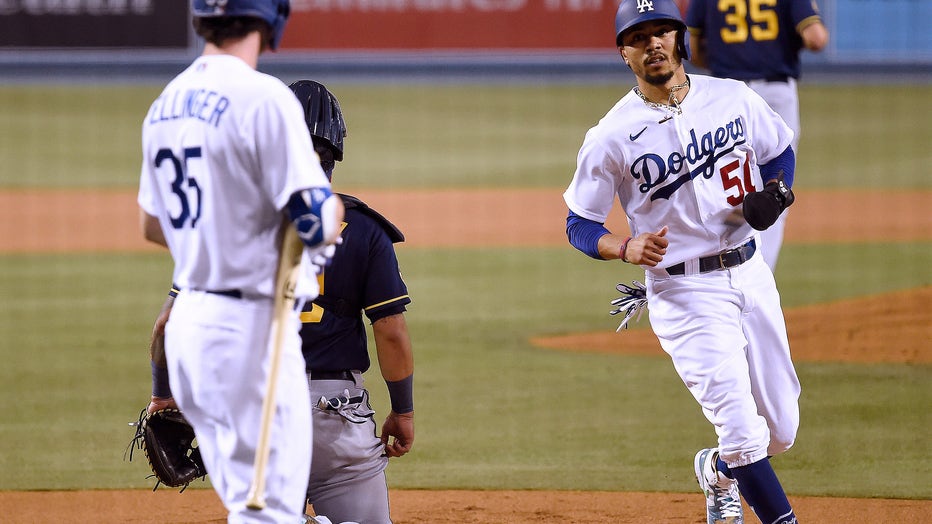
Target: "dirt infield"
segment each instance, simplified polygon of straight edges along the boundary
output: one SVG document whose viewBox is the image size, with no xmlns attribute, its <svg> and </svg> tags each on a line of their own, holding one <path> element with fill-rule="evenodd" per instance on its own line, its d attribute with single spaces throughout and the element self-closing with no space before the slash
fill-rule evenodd
<svg viewBox="0 0 932 524">
<path fill-rule="evenodd" d="M 390 218 L 405 232 L 407 246 L 465 247 L 478 246 L 566 246 L 565 227 L 566 208 L 560 191 L 551 189 L 489 189 L 485 190 L 448 190 L 362 191 L 354 193 Z M 128 191 L 70 190 L 23 190 L 19 191 L 0 191 L 0 252 L 34 252 L 147 251 L 160 249 L 144 241 L 139 231 L 135 194 Z M 876 192 L 854 191 L 800 191 L 788 222 L 786 235 L 788 243 L 928 240 L 932 234 L 932 193 L 917 191 Z M 617 208 L 607 221 L 608 227 L 619 234 L 628 230 L 624 218 Z"/>
<path fill-rule="evenodd" d="M 397 524 L 583 524 L 705 523 L 702 494 L 639 493 L 554 491 L 461 491 L 393 490 L 391 494 L 393 521 Z M 30 492 L 0 492 L 0 514 L 5 522 L 20 524 L 45 524 L 55 522 L 107 524 L 152 524 L 156 523 L 197 524 L 221 524 L 226 522 L 224 509 L 214 491 L 209 489 L 190 489 L 181 494 L 171 490 L 162 489 L 156 492 L 145 490 L 118 491 Z M 882 523 L 915 524 L 927 523 L 932 515 L 932 501 L 799 497 L 789 497 L 800 521 L 811 524 Z"/>
<path fill-rule="evenodd" d="M 490 189 L 466 191 L 371 191 L 355 193 L 394 220 L 407 233 L 406 245 L 447 247 L 488 246 L 564 246 L 565 207 L 559 191 Z M 438 491 L 404 490 L 391 492 L 395 524 L 431 523 L 704 523 L 700 494 L 535 491 Z M 932 287 L 894 293 L 884 299 L 859 299 L 787 310 L 788 331 L 796 360 L 932 363 L 932 352 L 926 342 L 932 338 Z M 31 253 L 158 250 L 141 240 L 134 194 L 128 191 L 48 190 L 0 191 L 0 253 Z M 211 489 L 190 489 L 182 494 L 165 490 L 0 492 L 0 521 L 15 523 L 76 522 L 101 523 L 225 523 L 225 510 Z M 800 192 L 786 234 L 787 243 L 929 240 L 932 235 L 932 195 L 928 192 L 871 193 L 854 191 Z M 917 524 L 932 521 L 932 501 L 790 497 L 801 521 L 809 523 L 890 522 Z M 531 342 L 546 348 L 620 353 L 661 354 L 659 344 L 648 329 L 623 333 L 590 333 L 535 339 Z M 627 230 L 623 217 L 618 212 L 609 218 L 609 227 L 618 232 Z"/>
</svg>

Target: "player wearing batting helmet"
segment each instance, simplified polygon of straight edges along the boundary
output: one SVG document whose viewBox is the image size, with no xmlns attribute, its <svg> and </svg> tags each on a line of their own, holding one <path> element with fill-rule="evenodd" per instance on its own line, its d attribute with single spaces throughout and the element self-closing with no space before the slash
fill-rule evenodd
<svg viewBox="0 0 932 524">
<path fill-rule="evenodd" d="M 341 194 L 346 210 L 341 244 L 336 247 L 332 263 L 320 274 L 321 294 L 301 312 L 302 336 L 307 376 L 311 392 L 314 433 L 308 500 L 317 514 L 326 516 L 335 522 L 350 521 L 365 524 L 390 524 L 388 492 L 384 471 L 390 457 L 400 457 L 410 450 L 414 440 L 413 411 L 413 355 L 404 313 L 411 300 L 401 276 L 393 244 L 405 240 L 400 231 L 380 214 L 355 197 Z M 331 176 L 336 161 L 343 161 L 346 127 L 337 98 L 323 84 L 302 79 L 290 85 L 304 109 L 305 120 L 323 169 Z M 362 375 L 370 367 L 364 318 L 371 322 L 381 375 L 386 383 L 391 402 L 391 410 L 378 430 Z"/>
<path fill-rule="evenodd" d="M 693 470 L 706 498 L 706 515 L 708 524 L 743 524 L 742 495 L 764 524 L 795 523 L 797 519 L 768 458 L 788 450 L 795 441 L 799 420 L 798 400 L 800 387 L 791 358 L 781 306 L 772 272 L 758 251 L 759 231 L 769 228 L 794 198 L 790 187 L 795 166 L 793 132 L 759 95 L 742 82 L 686 73 L 683 63 L 690 55 L 685 25 L 673 0 L 622 0 L 615 17 L 615 43 L 622 58 L 636 76 L 636 85 L 587 133 L 577 157 L 577 169 L 564 197 L 569 210 L 566 229 L 571 245 L 599 260 L 618 260 L 639 265 L 645 271 L 645 284 L 616 288 L 632 297 L 615 300 L 612 304 L 637 304 L 646 296 L 652 328 L 680 376 L 715 429 L 719 444 L 696 453 Z M 604 225 L 616 199 L 624 208 L 631 230 L 630 238 L 611 233 Z"/>
<path fill-rule="evenodd" d="M 195 431 L 198 447 L 214 488 L 229 513 L 229 522 L 300 522 L 304 515 L 307 480 L 311 457 L 307 444 L 311 440 L 310 399 L 301 351 L 299 314 L 291 308 L 276 308 L 276 284 L 284 227 L 295 228 L 307 251 L 324 260 L 338 237 L 344 208 L 311 151 L 313 146 L 293 93 L 280 80 L 255 70 L 262 51 L 277 48 L 291 6 L 287 0 L 194 0 L 192 8 L 196 33 L 205 40 L 203 53 L 168 84 L 150 108 L 142 127 L 142 163 L 138 196 L 144 237 L 169 248 L 174 262 L 173 281 L 179 291 L 157 320 L 152 348 L 153 396 L 149 408 L 175 403 Z M 307 299 L 317 295 L 317 279 L 300 279 Z M 282 337 L 269 337 L 273 318 L 285 329 Z M 261 441 L 272 450 L 265 461 L 256 460 Z M 263 484 L 254 482 L 257 463 L 264 464 Z M 273 366 L 270 355 L 278 354 L 280 365 Z M 271 338 L 283 338 L 282 344 L 273 346 Z M 276 401 L 266 410 L 266 398 Z M 275 396 L 266 395 L 274 384 Z"/>
<path fill-rule="evenodd" d="M 199 34 L 209 41 L 216 36 L 220 36 L 232 30 L 229 20 L 234 19 L 239 19 L 236 24 L 252 25 L 254 20 L 262 21 L 261 25 L 256 26 L 262 34 L 263 49 L 277 50 L 282 37 L 287 20 L 290 14 L 290 0 L 194 0 L 192 4 L 193 23 Z"/>
</svg>

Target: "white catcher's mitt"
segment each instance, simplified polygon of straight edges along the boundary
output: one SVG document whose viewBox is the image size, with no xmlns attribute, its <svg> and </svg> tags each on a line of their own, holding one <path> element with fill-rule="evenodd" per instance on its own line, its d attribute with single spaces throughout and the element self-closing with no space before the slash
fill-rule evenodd
<svg viewBox="0 0 932 524">
<path fill-rule="evenodd" d="M 622 283 L 616 284 L 616 289 L 624 295 L 610 302 L 616 308 L 608 313 L 613 316 L 622 313 L 626 314 L 616 330 L 618 332 L 626 328 L 629 320 L 635 316 L 635 321 L 639 321 L 642 314 L 647 305 L 646 290 L 646 285 L 635 280 L 632 280 L 633 287 Z"/>
</svg>

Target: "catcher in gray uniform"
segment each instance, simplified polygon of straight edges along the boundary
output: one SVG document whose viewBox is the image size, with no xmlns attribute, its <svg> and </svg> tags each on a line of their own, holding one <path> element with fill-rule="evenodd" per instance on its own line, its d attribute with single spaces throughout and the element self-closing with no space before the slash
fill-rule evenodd
<svg viewBox="0 0 932 524">
<path fill-rule="evenodd" d="M 399 457 L 410 451 L 414 438 L 413 411 L 413 353 L 404 314 L 410 299 L 401 275 L 393 244 L 404 240 L 402 233 L 384 217 L 355 197 L 340 194 L 346 208 L 341 244 L 337 246 L 331 264 L 319 275 L 320 295 L 301 312 L 301 335 L 311 395 L 314 434 L 308 500 L 316 514 L 325 516 L 334 522 L 352 521 L 362 524 L 390 524 L 388 492 L 384 471 L 390 457 Z M 337 99 L 320 83 L 301 79 L 290 86 L 303 106 L 314 146 L 326 175 L 331 178 L 335 162 L 343 159 L 343 142 L 347 130 Z M 370 366 L 363 315 L 371 322 L 381 374 L 387 385 L 392 407 L 379 432 L 363 384 L 363 374 Z"/>
</svg>

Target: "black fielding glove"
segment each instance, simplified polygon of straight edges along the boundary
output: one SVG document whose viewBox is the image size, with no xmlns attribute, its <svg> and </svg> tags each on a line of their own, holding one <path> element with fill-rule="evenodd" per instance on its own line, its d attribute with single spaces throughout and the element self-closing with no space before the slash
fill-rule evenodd
<svg viewBox="0 0 932 524">
<path fill-rule="evenodd" d="M 144 407 L 140 414 L 138 422 L 131 424 L 136 427 L 136 432 L 128 448 L 130 461 L 134 447 L 143 449 L 150 466 L 157 481 L 153 491 L 161 484 L 172 487 L 182 487 L 182 492 L 194 479 L 206 477 L 207 473 L 200 451 L 195 445 L 195 432 L 179 410 L 170 408 L 161 409 L 150 414 Z"/>
<path fill-rule="evenodd" d="M 756 230 L 761 231 L 765 230 L 775 223 L 780 214 L 795 201 L 795 197 L 791 189 L 785 184 L 782 172 L 776 179 L 769 181 L 761 191 L 750 193 L 745 196 L 743 206 L 743 215 L 748 224 Z"/>
</svg>

